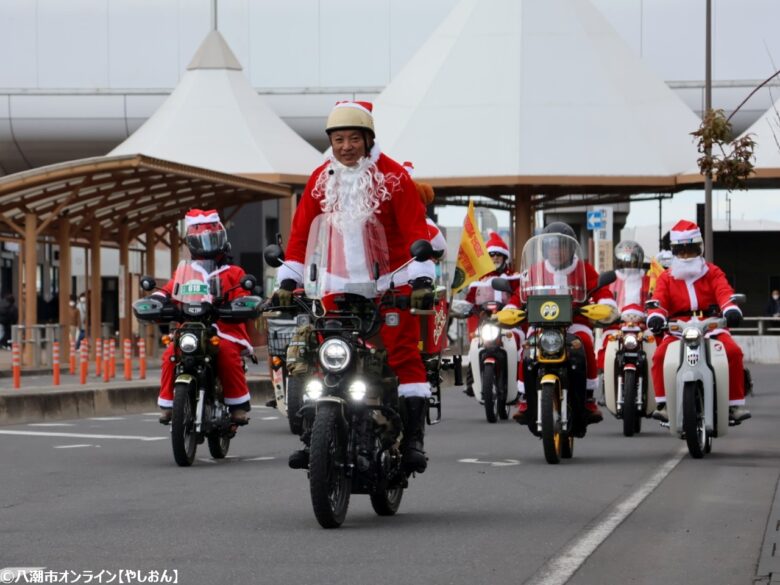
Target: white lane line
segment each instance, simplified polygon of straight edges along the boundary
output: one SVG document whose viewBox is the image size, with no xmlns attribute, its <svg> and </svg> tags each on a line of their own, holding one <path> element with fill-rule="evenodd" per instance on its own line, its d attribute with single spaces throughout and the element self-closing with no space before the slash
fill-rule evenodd
<svg viewBox="0 0 780 585">
<path fill-rule="evenodd" d="M 28 426 L 33 427 L 71 427 L 76 426 L 72 423 L 29 423 Z"/>
<path fill-rule="evenodd" d="M 95 445 L 89 444 L 75 444 L 71 445 L 58 445 L 54 446 L 54 448 L 59 449 L 82 448 L 87 447 L 92 447 Z"/>
<path fill-rule="evenodd" d="M 73 433 L 50 432 L 30 431 L 0 430 L 0 434 L 7 435 L 36 436 L 75 438 L 98 439 L 113 439 L 128 440 L 153 441 L 166 440 L 166 437 L 148 437 L 142 436 L 120 435 L 87 434 Z"/>
<path fill-rule="evenodd" d="M 272 456 L 260 456 L 262 457 L 248 458 L 243 460 L 246 461 L 268 461 L 273 460 L 276 458 Z"/>
<path fill-rule="evenodd" d="M 99 421 L 119 421 L 126 420 L 125 417 L 91 417 L 86 420 Z"/>
<path fill-rule="evenodd" d="M 677 453 L 659 467 L 647 481 L 642 484 L 641 488 L 619 503 L 597 524 L 591 528 L 554 558 L 542 566 L 524 585 L 564 585 L 588 558 L 610 535 L 674 469 L 688 450 L 684 445 Z"/>
<path fill-rule="evenodd" d="M 274 416 L 269 416 L 265 417 L 261 417 L 260 420 L 276 420 L 280 417 Z"/>
</svg>

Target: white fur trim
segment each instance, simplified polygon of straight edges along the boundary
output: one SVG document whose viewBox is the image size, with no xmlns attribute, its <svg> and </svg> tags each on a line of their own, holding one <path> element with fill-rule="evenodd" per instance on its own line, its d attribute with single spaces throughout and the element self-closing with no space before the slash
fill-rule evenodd
<svg viewBox="0 0 780 585">
<path fill-rule="evenodd" d="M 165 408 L 172 408 L 173 406 L 173 400 L 164 399 L 159 397 L 158 398 L 158 406 Z"/>
<path fill-rule="evenodd" d="M 607 298 L 599 300 L 597 304 L 609 306 L 617 310 L 617 304 L 615 300 L 611 298 Z"/>
<path fill-rule="evenodd" d="M 399 384 L 398 391 L 399 396 L 408 397 L 414 397 L 429 398 L 431 395 L 430 385 L 426 382 L 419 382 L 417 383 L 409 383 Z"/>
<path fill-rule="evenodd" d="M 573 334 L 575 334 L 579 332 L 583 332 L 587 334 L 593 342 L 593 333 L 591 329 L 587 326 L 579 323 L 575 323 L 568 327 L 567 332 Z"/>
<path fill-rule="evenodd" d="M 665 395 L 661 395 L 663 396 L 656 396 L 655 399 L 657 405 L 661 405 L 666 403 L 666 399 Z"/>
<path fill-rule="evenodd" d="M 590 379 L 587 379 L 586 384 L 586 389 L 589 390 L 597 390 L 598 388 L 598 378 L 594 378 Z"/>
<path fill-rule="evenodd" d="M 427 277 L 433 280 L 435 277 L 435 264 L 430 260 L 422 262 L 413 261 L 407 266 L 408 281 L 412 281 L 419 277 Z M 404 282 L 398 278 L 397 278 L 396 282 Z"/>
<path fill-rule="evenodd" d="M 224 397 L 224 403 L 229 406 L 243 404 L 250 401 L 250 395 L 251 394 L 247 393 L 237 398 L 230 398 Z"/>
<path fill-rule="evenodd" d="M 218 214 L 216 211 L 212 213 L 207 215 L 203 214 L 194 215 L 186 214 L 184 219 L 185 221 L 185 228 L 195 225 L 211 223 L 219 223 L 220 219 Z"/>
<path fill-rule="evenodd" d="M 729 401 L 729 406 L 738 406 L 745 405 L 747 401 L 743 398 L 744 399 L 730 400 Z"/>
<path fill-rule="evenodd" d="M 520 380 L 517 380 L 517 390 L 520 395 L 524 396 L 525 392 L 525 388 L 524 381 Z"/>
<path fill-rule="evenodd" d="M 246 340 L 240 339 L 231 335 L 221 332 L 216 324 L 213 325 L 217 332 L 218 337 L 237 344 L 241 345 L 247 349 L 250 353 L 253 352 L 253 348 L 251 344 Z"/>
<path fill-rule="evenodd" d="M 628 309 L 621 312 L 621 319 L 625 321 L 626 320 L 630 320 L 631 317 L 634 317 L 640 319 L 645 316 L 645 312 L 635 309 Z"/>
<path fill-rule="evenodd" d="M 676 231 L 672 230 L 670 233 L 670 241 L 672 244 L 689 243 L 701 243 L 702 241 L 701 230 L 697 227 L 696 229 Z"/>
<path fill-rule="evenodd" d="M 487 249 L 489 253 L 493 252 L 495 253 L 499 253 L 504 255 L 508 258 L 510 254 L 509 255 L 509 250 L 500 246 L 489 246 Z"/>
<path fill-rule="evenodd" d="M 304 266 L 301 262 L 291 261 L 286 261 L 286 263 L 279 267 L 277 271 L 277 286 L 284 280 L 290 279 L 295 281 L 299 285 L 303 283 Z"/>
</svg>

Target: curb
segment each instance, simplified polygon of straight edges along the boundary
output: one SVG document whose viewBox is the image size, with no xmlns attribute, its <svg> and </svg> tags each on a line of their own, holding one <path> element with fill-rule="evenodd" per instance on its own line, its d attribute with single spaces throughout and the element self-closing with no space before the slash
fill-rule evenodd
<svg viewBox="0 0 780 585">
<path fill-rule="evenodd" d="M 159 391 L 159 384 L 151 384 L 142 386 L 102 387 L 96 384 L 97 387 L 58 391 L 45 390 L 17 395 L 8 395 L 0 396 L 0 425 L 16 424 L 82 418 L 97 416 L 111 416 L 154 411 L 158 408 L 156 402 Z M 250 391 L 251 399 L 255 402 L 264 402 L 273 396 L 273 387 L 270 379 L 256 378 L 247 381 Z"/>
</svg>

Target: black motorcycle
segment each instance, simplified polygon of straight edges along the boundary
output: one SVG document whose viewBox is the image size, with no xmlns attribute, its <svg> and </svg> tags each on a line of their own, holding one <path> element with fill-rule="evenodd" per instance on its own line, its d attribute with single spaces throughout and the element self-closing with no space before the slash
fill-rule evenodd
<svg viewBox="0 0 780 585">
<path fill-rule="evenodd" d="M 216 459 L 225 458 L 237 428 L 224 401 L 221 383 L 216 373 L 216 364 L 220 343 L 215 324 L 219 320 L 241 322 L 258 317 L 261 298 L 254 296 L 243 296 L 231 301 L 224 300 L 230 291 L 219 291 L 218 276 L 211 283 L 206 275 L 211 271 L 203 268 L 204 262 L 183 261 L 177 268 L 171 302 L 154 295 L 135 301 L 132 311 L 139 320 L 161 323 L 177 323 L 170 337 L 174 347 L 172 358 L 175 363 L 174 399 L 171 422 L 171 436 L 174 459 L 179 466 L 190 466 L 194 461 L 197 445 L 207 440 L 211 456 Z M 239 286 L 249 292 L 255 288 L 256 278 L 246 274 Z M 140 286 L 147 292 L 156 289 L 155 279 L 143 276 Z"/>
<path fill-rule="evenodd" d="M 374 511 L 381 516 L 394 515 L 398 510 L 411 473 L 404 466 L 402 444 L 405 422 L 415 417 L 417 427 L 425 424 L 425 409 L 412 413 L 407 402 L 398 396 L 398 380 L 391 370 L 379 334 L 381 326 L 399 326 L 398 313 L 393 310 L 407 308 L 410 299 L 397 296 L 391 281 L 384 292 L 380 292 L 379 262 L 368 264 L 374 279 L 370 282 L 344 284 L 342 292 L 332 293 L 336 279 L 329 264 L 337 254 L 330 250 L 328 215 L 322 214 L 311 228 L 313 232 L 320 231 L 324 236 L 310 239 L 310 248 L 307 252 L 305 288 L 308 300 L 300 305 L 308 307 L 309 323 L 303 323 L 299 314 L 300 328 L 287 356 L 287 363 L 304 381 L 304 405 L 300 412 L 303 422 L 302 440 L 307 447 L 311 499 L 315 516 L 323 528 L 338 528 L 345 519 L 351 494 L 369 494 Z M 412 245 L 412 255 L 419 261 L 428 259 L 433 253 L 429 242 L 421 240 Z M 271 267 L 282 265 L 283 255 L 279 246 L 268 246 L 263 256 Z M 381 239 L 374 236 L 362 240 L 376 243 Z M 312 250 L 312 240 L 320 244 Z M 371 254 L 366 254 L 366 260 L 371 262 Z"/>
</svg>

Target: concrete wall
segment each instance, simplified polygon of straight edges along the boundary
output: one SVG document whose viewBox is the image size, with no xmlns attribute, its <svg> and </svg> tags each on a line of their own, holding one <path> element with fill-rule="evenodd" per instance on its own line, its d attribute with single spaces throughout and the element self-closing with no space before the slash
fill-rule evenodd
<svg viewBox="0 0 780 585">
<path fill-rule="evenodd" d="M 743 350 L 745 362 L 765 364 L 780 364 L 780 336 L 741 336 L 735 335 L 733 337 Z"/>
</svg>

